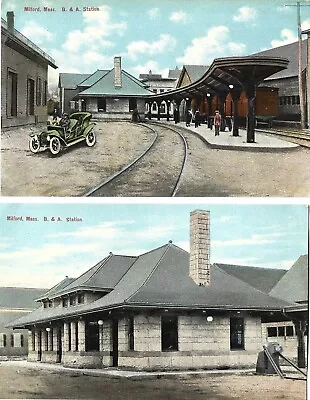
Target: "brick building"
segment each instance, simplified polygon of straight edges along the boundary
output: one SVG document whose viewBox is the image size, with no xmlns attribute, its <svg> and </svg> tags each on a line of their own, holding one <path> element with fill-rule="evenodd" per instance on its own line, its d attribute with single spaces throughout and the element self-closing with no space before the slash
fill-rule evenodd
<svg viewBox="0 0 310 400">
<path fill-rule="evenodd" d="M 114 57 L 114 68 L 110 70 L 98 70 L 91 74 L 60 74 L 59 83 L 61 110 L 66 112 L 70 112 L 78 110 L 91 112 L 95 118 L 102 119 L 131 119 L 133 110 L 137 109 L 142 120 L 145 116 L 145 100 L 151 93 L 143 83 L 121 68 L 121 57 Z"/>
<path fill-rule="evenodd" d="M 14 356 L 26 356 L 28 352 L 28 330 L 24 329 L 14 330 L 6 328 L 6 325 L 14 320 L 30 313 L 40 306 L 34 301 L 46 291 L 46 289 L 23 288 L 13 287 L 0 287 L 0 356 L 5 356 L 9 357 Z"/>
<path fill-rule="evenodd" d="M 7 12 L 7 22 L 1 18 L 1 117 L 2 127 L 15 126 L 47 121 L 47 97 L 48 67 L 57 68 L 53 59 L 32 42 L 14 28 L 14 16 L 13 12 Z"/>
<path fill-rule="evenodd" d="M 210 264 L 210 244 L 209 213 L 205 211 L 193 211 L 191 215 L 191 229 L 190 254 L 170 242 L 163 246 L 136 257 L 110 254 L 78 278 L 53 289 L 41 297 L 42 306 L 34 312 L 12 323 L 15 328 L 25 328 L 30 330 L 28 359 L 46 362 L 60 362 L 67 366 L 91 367 L 114 366 L 144 368 L 210 368 L 254 365 L 259 351 L 267 339 L 263 333 L 263 325 L 276 321 L 289 321 L 283 314 L 283 309 L 295 303 L 272 297 L 267 293 L 286 274 L 284 270 L 264 270 L 251 267 L 230 266 L 225 264 Z"/>
</svg>

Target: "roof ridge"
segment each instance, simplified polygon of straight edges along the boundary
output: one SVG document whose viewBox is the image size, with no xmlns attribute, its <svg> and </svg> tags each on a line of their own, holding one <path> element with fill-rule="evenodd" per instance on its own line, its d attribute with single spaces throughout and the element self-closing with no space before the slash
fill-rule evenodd
<svg viewBox="0 0 310 400">
<path fill-rule="evenodd" d="M 84 284 L 88 282 L 99 270 L 100 269 L 106 264 L 108 260 L 114 256 L 115 255 L 111 252 L 110 251 L 109 255 L 102 260 L 97 263 L 98 267 L 96 269 L 84 283 Z M 96 265 L 87 270 L 85 273 L 80 276 L 82 276 L 92 269 L 96 267 Z"/>
<path fill-rule="evenodd" d="M 221 272 L 230 277 L 237 280 L 243 284 L 247 286 L 253 290 L 262 294 L 266 296 L 271 297 L 274 299 L 276 299 L 276 298 L 272 296 L 268 293 L 264 292 L 261 290 L 254 287 L 248 283 L 240 279 L 239 278 L 228 273 L 224 270 L 223 270 L 219 267 L 216 266 L 216 264 L 213 264 L 213 266 L 215 266 L 220 269 L 221 271 Z M 211 277 L 211 286 L 212 284 L 212 276 Z M 212 275 L 212 270 L 211 269 L 211 273 Z"/>
<path fill-rule="evenodd" d="M 152 270 L 140 286 L 123 302 L 125 302 L 129 300 L 147 283 L 157 268 L 159 264 L 162 260 L 168 251 L 171 247 L 171 244 L 169 243 L 165 245 L 166 247 L 165 251 L 157 262 Z M 162 246 L 156 249 L 157 250 L 164 247 L 165 246 Z M 140 257 L 139 255 L 138 259 Z M 133 266 L 135 264 L 134 262 Z M 145 254 L 147 254 L 146 252 Z"/>
<path fill-rule="evenodd" d="M 244 265 L 233 264 L 221 263 L 213 263 L 213 265 L 216 265 L 221 266 L 219 265 L 231 266 L 244 268 L 259 269 L 274 271 L 288 271 L 288 269 L 282 268 L 276 268 L 260 267 Z"/>
</svg>

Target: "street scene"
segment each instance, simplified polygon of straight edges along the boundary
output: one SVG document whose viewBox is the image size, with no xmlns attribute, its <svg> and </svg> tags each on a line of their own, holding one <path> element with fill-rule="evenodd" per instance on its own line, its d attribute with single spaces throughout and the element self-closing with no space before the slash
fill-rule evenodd
<svg viewBox="0 0 310 400">
<path fill-rule="evenodd" d="M 242 1 L 224 1 L 226 13 L 219 11 L 215 1 L 204 3 L 197 0 L 194 8 L 172 2 L 160 8 L 136 1 L 131 5 L 135 12 L 120 2 L 90 7 L 65 7 L 55 0 L 52 7 L 26 4 L 21 1 L 5 1 L 2 8 L 2 78 L 1 191 L 2 196 L 176 197 L 224 197 L 247 196 L 308 197 L 310 192 L 309 177 L 309 73 L 309 44 L 310 4 L 286 5 L 279 0 L 272 5 L 272 13 L 268 1 L 257 1 L 251 6 Z M 201 8 L 209 16 L 210 26 L 201 19 Z M 152 27 L 149 39 L 142 34 Z M 296 26 L 296 12 L 299 18 Z"/>
<path fill-rule="evenodd" d="M 255 399 L 263 393 L 266 399 L 305 399 L 308 322 L 308 257 L 307 253 L 308 209 L 302 205 L 156 204 L 113 204 L 1 203 L 1 225 L 0 270 L 3 277 L 0 289 L 0 369 L 1 373 L 0 398 L 101 398 L 103 387 L 108 398 L 116 399 L 125 394 L 129 398 L 184 398 L 247 399 L 249 395 Z M 24 238 L 29 238 L 35 246 L 25 244 Z"/>
</svg>

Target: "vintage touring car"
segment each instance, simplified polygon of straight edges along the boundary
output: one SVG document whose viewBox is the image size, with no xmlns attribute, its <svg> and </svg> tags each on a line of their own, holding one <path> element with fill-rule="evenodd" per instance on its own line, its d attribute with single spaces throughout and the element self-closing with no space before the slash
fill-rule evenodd
<svg viewBox="0 0 310 400">
<path fill-rule="evenodd" d="M 53 156 L 59 154 L 62 149 L 67 148 L 82 141 L 86 142 L 87 146 L 92 147 L 96 142 L 96 138 L 94 130 L 95 123 L 90 122 L 92 116 L 91 113 L 85 112 L 77 112 L 70 115 L 68 122 L 65 126 L 60 123 L 48 125 L 46 130 L 39 133 L 31 133 L 30 135 L 29 148 L 31 152 L 36 153 L 40 150 L 46 150 L 48 147 Z"/>
</svg>

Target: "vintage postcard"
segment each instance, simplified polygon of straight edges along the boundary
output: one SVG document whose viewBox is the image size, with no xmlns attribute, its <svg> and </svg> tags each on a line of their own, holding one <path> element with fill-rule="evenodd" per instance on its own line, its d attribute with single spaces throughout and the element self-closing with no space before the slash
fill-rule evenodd
<svg viewBox="0 0 310 400">
<path fill-rule="evenodd" d="M 309 52 L 310 4 L 309 0 L 288 4 L 283 0 L 256 0 L 248 2 L 242 0 L 174 1 L 94 1 L 89 5 L 77 1 L 3 0 L 2 4 L 1 115 L 1 196 L 135 197 L 139 196 L 172 197 L 202 196 L 207 197 L 250 196 L 308 197 L 310 193 L 309 113 Z"/>
<path fill-rule="evenodd" d="M 108 399 L 180 399 L 260 399 L 262 392 L 267 400 L 274 400 L 275 391 L 283 399 L 305 400 L 308 321 L 308 236 L 309 210 L 304 205 L 242 205 L 206 203 L 179 204 L 63 203 L 8 203 L 0 202 L 0 267 L 1 277 L 0 300 L 0 398 L 84 398 L 101 399 L 105 392 Z"/>
</svg>

